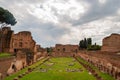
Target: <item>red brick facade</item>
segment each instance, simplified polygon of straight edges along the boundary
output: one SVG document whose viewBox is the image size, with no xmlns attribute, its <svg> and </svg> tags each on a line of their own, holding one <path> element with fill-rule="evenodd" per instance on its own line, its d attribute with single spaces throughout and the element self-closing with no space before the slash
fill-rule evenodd
<svg viewBox="0 0 120 80">
<path fill-rule="evenodd" d="M 27 31 L 22 31 L 16 34 L 15 35 L 13 29 L 12 31 L 10 27 L 3 27 L 1 31 L 0 32 L 0 52 L 9 52 L 13 53 L 17 51 L 15 50 L 24 49 L 28 49 L 34 52 L 35 45 L 36 43 L 33 39 L 31 35 L 31 32 Z"/>
<path fill-rule="evenodd" d="M 116 52 L 119 52 L 120 50 L 120 34 L 111 34 L 111 35 L 103 39 L 102 51 Z"/>
<path fill-rule="evenodd" d="M 13 35 L 11 40 L 10 51 L 11 52 L 15 52 L 16 50 L 23 49 L 29 49 L 34 52 L 35 42 L 32 38 L 31 33 L 32 32 L 27 31 L 23 31 L 21 32 L 20 32 L 16 34 Z"/>
<path fill-rule="evenodd" d="M 65 45 L 60 44 L 56 44 L 55 48 L 53 48 L 53 56 L 73 56 L 73 54 L 78 52 L 79 48 L 78 49 L 78 45 L 73 45 L 69 44 Z"/>
<path fill-rule="evenodd" d="M 0 29 L 0 52 L 9 52 L 10 46 L 10 44 L 11 38 L 14 32 L 13 33 L 13 29 L 12 31 L 10 27 L 3 27 L 1 31 Z"/>
<path fill-rule="evenodd" d="M 78 45 L 69 45 L 71 44 L 64 45 L 60 44 L 56 44 L 55 48 L 55 52 L 74 52 L 78 51 Z"/>
</svg>

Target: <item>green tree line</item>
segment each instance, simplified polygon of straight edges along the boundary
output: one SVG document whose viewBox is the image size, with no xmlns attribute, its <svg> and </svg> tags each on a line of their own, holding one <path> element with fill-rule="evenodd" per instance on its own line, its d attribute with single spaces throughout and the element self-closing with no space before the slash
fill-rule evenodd
<svg viewBox="0 0 120 80">
<path fill-rule="evenodd" d="M 92 38 L 85 38 L 82 40 L 80 40 L 79 45 L 79 49 L 83 49 L 92 50 L 100 50 L 101 48 L 101 46 L 96 44 L 96 43 L 92 45 Z"/>
</svg>

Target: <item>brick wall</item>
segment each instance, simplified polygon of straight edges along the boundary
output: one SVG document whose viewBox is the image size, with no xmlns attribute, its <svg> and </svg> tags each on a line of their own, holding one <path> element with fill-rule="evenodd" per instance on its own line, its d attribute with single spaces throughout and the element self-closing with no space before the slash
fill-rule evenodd
<svg viewBox="0 0 120 80">
<path fill-rule="evenodd" d="M 26 48 L 32 50 L 30 51 L 34 51 L 35 43 L 35 42 L 32 37 L 31 34 L 31 32 L 27 31 L 22 31 L 18 33 L 13 35 L 12 38 L 10 48 L 10 52 L 15 52 L 17 48 L 18 49 L 22 49 Z"/>
<path fill-rule="evenodd" d="M 109 74 L 109 75 L 113 76 L 116 80 L 120 80 L 120 67 L 119 60 L 120 60 L 119 56 L 112 53 L 107 53 L 109 54 L 105 53 L 107 54 L 104 53 L 104 54 L 100 52 L 85 52 L 87 51 L 83 52 L 81 51 L 78 55 L 83 59 L 87 61 L 97 67 L 99 70 Z M 115 59 L 112 59 L 113 58 Z"/>
<path fill-rule="evenodd" d="M 120 51 L 120 34 L 111 34 L 111 35 L 105 38 L 104 38 L 102 43 L 103 43 L 101 51 L 102 50 L 103 51 L 116 52 Z"/>
<path fill-rule="evenodd" d="M 6 76 L 8 70 L 11 64 L 11 63 L 14 59 L 14 57 L 9 57 L 11 58 L 1 58 L 0 61 L 0 73 L 4 74 L 2 75 L 5 76 Z"/>
<path fill-rule="evenodd" d="M 13 34 L 13 32 L 10 27 L 3 27 L 1 31 L 0 32 L 0 36 L 1 34 L 0 39 L 0 52 L 9 52 L 10 44 L 11 38 Z"/>
<path fill-rule="evenodd" d="M 56 57 L 60 56 L 58 57 L 63 56 L 72 56 L 79 51 L 78 45 L 74 45 L 68 44 L 64 45 L 60 44 L 56 44 L 54 48 L 53 47 L 53 51 L 52 56 Z"/>
</svg>

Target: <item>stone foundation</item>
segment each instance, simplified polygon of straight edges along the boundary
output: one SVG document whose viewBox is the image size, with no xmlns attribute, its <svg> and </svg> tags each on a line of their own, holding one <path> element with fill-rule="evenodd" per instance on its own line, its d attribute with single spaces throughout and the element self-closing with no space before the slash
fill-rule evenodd
<svg viewBox="0 0 120 80">
<path fill-rule="evenodd" d="M 8 58 L 0 59 L 0 72 L 4 78 L 7 74 L 7 71 L 9 68 L 11 64 L 11 63 L 14 59 L 14 57 L 12 57 Z"/>
<path fill-rule="evenodd" d="M 115 78 L 115 79 L 120 80 L 120 68 L 118 67 L 117 67 L 108 61 L 107 60 L 107 59 L 96 57 L 90 55 L 85 53 L 79 53 L 78 55 L 83 59 L 97 67 L 100 71 L 107 73 Z M 96 52 L 96 54 L 97 54 L 97 53 Z"/>
</svg>

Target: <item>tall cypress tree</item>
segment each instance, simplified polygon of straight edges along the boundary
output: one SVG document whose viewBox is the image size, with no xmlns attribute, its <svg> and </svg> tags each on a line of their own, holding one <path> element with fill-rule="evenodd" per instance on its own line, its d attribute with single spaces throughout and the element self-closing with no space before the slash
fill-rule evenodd
<svg viewBox="0 0 120 80">
<path fill-rule="evenodd" d="M 81 48 L 88 49 L 86 48 L 90 45 L 92 45 L 92 39 L 90 38 L 84 38 L 84 40 L 80 40 L 79 45 L 79 49 Z"/>
<path fill-rule="evenodd" d="M 91 38 L 87 38 L 88 45 L 92 45 L 92 39 Z"/>
</svg>

